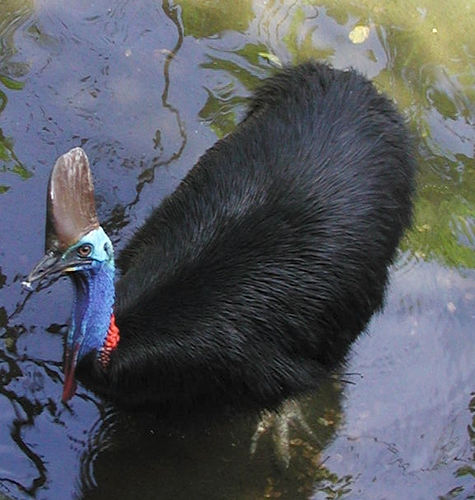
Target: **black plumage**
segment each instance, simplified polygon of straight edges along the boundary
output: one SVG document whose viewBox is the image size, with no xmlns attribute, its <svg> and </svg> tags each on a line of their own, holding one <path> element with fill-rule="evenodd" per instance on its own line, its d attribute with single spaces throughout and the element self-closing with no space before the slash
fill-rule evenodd
<svg viewBox="0 0 475 500">
<path fill-rule="evenodd" d="M 415 170 L 410 138 L 403 120 L 388 99 L 377 92 L 372 84 L 357 72 L 334 70 L 323 64 L 310 62 L 284 70 L 264 81 L 251 98 L 247 115 L 232 134 L 217 142 L 200 159 L 173 194 L 162 202 L 121 253 L 118 262 L 122 275 L 116 286 L 115 316 L 122 337 L 105 370 L 92 352 L 78 363 L 77 375 L 87 386 L 121 405 L 153 408 L 163 413 L 204 410 L 273 408 L 285 398 L 311 390 L 343 361 L 352 342 L 365 328 L 373 312 L 382 305 L 389 267 L 404 230 L 410 223 Z"/>
</svg>

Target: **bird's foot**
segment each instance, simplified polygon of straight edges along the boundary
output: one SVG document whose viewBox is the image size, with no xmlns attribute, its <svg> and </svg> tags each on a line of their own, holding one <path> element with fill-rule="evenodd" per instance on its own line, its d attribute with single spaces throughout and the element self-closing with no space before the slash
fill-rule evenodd
<svg viewBox="0 0 475 500">
<path fill-rule="evenodd" d="M 307 423 L 300 407 L 299 403 L 293 400 L 288 400 L 281 405 L 277 411 L 266 411 L 262 413 L 260 420 L 252 437 L 250 451 L 252 457 L 255 454 L 260 438 L 270 430 L 274 446 L 275 453 L 281 465 L 287 470 L 290 463 L 290 427 L 292 426 L 305 435 L 307 439 L 317 442 L 315 435 Z"/>
</svg>

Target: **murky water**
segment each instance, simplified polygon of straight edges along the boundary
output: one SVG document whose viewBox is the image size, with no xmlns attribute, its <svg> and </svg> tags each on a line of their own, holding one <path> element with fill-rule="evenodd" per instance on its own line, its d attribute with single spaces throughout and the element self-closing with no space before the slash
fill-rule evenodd
<svg viewBox="0 0 475 500">
<path fill-rule="evenodd" d="M 0 4 L 0 497 L 51 499 L 85 498 L 198 499 L 323 498 L 390 499 L 475 498 L 475 172 L 474 149 L 475 84 L 474 1 L 458 0 L 456 9 L 436 0 L 387 2 L 322 0 L 132 1 L 3 0 Z M 367 333 L 357 343 L 340 378 L 347 382 L 331 383 L 300 403 L 313 437 L 295 426 L 289 435 L 290 466 L 284 469 L 271 431 L 261 437 L 255 455 L 249 455 L 256 419 L 242 419 L 181 432 L 164 429 L 151 416 L 119 414 L 82 388 L 67 407 L 60 402 L 62 341 L 70 310 L 71 292 L 67 279 L 33 295 L 21 290 L 20 281 L 42 253 L 47 178 L 55 158 L 75 145 L 82 145 L 92 161 L 100 216 L 118 249 L 164 196 L 171 192 L 205 149 L 234 128 L 243 113 L 246 95 L 280 62 L 296 62 L 310 57 L 326 60 L 337 67 L 353 66 L 375 80 L 378 86 L 397 101 L 416 135 L 420 160 L 419 193 L 415 226 L 404 241 L 393 271 L 385 310 L 374 318 Z"/>
</svg>

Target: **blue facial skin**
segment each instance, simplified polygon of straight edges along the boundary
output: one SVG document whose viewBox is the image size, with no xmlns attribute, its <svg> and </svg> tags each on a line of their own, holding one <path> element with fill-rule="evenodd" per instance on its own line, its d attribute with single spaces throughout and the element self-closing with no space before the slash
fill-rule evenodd
<svg viewBox="0 0 475 500">
<path fill-rule="evenodd" d="M 81 251 L 86 244 L 92 249 L 84 260 L 84 264 L 76 264 L 64 270 L 71 274 L 75 287 L 75 298 L 73 307 L 72 320 L 68 334 L 66 349 L 73 360 L 73 365 L 91 351 L 95 350 L 99 353 L 104 344 L 112 314 L 115 294 L 114 281 L 115 269 L 112 242 L 100 226 L 84 236 L 63 254 L 62 259 L 66 260 L 73 255 L 81 255 Z"/>
</svg>

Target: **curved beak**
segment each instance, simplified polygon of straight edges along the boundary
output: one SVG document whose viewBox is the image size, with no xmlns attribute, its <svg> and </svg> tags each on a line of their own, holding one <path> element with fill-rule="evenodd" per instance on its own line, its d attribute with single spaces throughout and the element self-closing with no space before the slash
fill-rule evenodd
<svg viewBox="0 0 475 500">
<path fill-rule="evenodd" d="M 93 260 L 76 257 L 75 254 L 65 259 L 61 253 L 53 251 L 49 251 L 40 260 L 22 283 L 22 284 L 26 289 L 31 290 L 33 283 L 47 277 L 53 276 L 60 273 L 72 272 L 77 270 L 85 265 L 90 264 Z"/>
<path fill-rule="evenodd" d="M 36 282 L 49 275 L 55 274 L 61 272 L 62 268 L 61 263 L 61 255 L 53 252 L 47 252 L 41 259 L 34 267 L 33 269 L 22 283 L 24 287 L 30 290 L 32 287 L 32 283 Z"/>
</svg>

